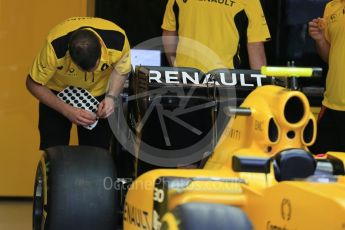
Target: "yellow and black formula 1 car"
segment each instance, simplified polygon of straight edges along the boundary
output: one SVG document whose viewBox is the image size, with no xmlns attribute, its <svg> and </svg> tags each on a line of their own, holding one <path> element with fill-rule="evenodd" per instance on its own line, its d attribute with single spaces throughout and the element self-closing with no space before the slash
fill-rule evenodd
<svg viewBox="0 0 345 230">
<path fill-rule="evenodd" d="M 212 150 L 205 158 L 198 162 L 198 168 L 191 169 L 162 163 L 165 169 L 139 170 L 141 150 L 127 148 L 128 152 L 134 150 L 135 155 L 130 174 L 122 175 L 124 171 L 117 171 L 111 156 L 108 152 L 89 147 L 68 147 L 64 146 L 48 149 L 38 166 L 35 189 L 34 216 L 34 229 L 115 229 L 119 228 L 128 229 L 345 229 L 345 187 L 344 172 L 345 153 L 330 152 L 322 156 L 315 157 L 308 152 L 308 147 L 314 142 L 316 133 L 316 122 L 312 113 L 306 96 L 301 92 L 274 85 L 265 85 L 255 89 L 245 98 L 240 107 L 228 105 L 211 110 L 231 116 Z M 264 67 L 261 71 L 263 75 L 278 76 L 313 76 L 313 68 L 274 68 Z M 146 94 L 142 104 L 135 103 L 138 113 L 132 121 L 133 126 L 138 127 L 141 123 L 136 121 L 146 119 L 145 114 L 141 114 L 140 109 L 155 99 Z M 182 75 L 169 72 L 168 80 L 174 82 Z M 160 159 L 159 153 L 148 156 L 144 147 L 144 162 L 147 158 Z M 162 81 L 160 71 L 154 71 L 153 81 Z M 122 188 L 128 181 L 127 175 L 134 179 L 127 190 Z M 175 92 L 169 91 L 170 104 L 174 102 Z M 169 144 L 166 149 L 158 151 L 173 155 Z M 205 152 L 209 147 L 204 148 L 197 145 L 196 151 Z M 145 133 L 136 128 L 138 136 L 145 138 Z M 213 78 L 213 85 L 222 82 L 221 78 Z M 212 130 L 212 137 L 217 135 L 213 126 L 205 128 Z M 165 136 L 165 143 L 171 144 L 172 140 Z M 123 168 L 119 161 L 115 161 L 118 168 Z M 211 98 L 215 98 L 216 92 L 210 92 Z M 199 79 L 184 75 L 191 80 Z M 142 83 L 139 88 L 147 89 Z M 262 78 L 255 76 L 255 82 Z M 175 150 L 185 149 L 180 146 Z M 178 154 L 179 159 L 186 159 Z M 241 81 L 247 85 L 252 83 Z M 166 111 L 167 116 L 172 114 Z M 126 143 L 121 142 L 124 148 Z M 174 157 L 164 156 L 169 159 Z"/>
</svg>

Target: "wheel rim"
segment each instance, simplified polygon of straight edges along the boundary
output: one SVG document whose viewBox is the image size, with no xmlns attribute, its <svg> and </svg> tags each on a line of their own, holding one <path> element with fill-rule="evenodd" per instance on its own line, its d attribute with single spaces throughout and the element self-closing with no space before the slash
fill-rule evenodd
<svg viewBox="0 0 345 230">
<path fill-rule="evenodd" d="M 43 192 L 44 184 L 44 180 L 42 167 L 40 164 L 37 170 L 35 181 L 34 194 L 33 213 L 33 229 L 36 230 L 40 230 L 42 226 L 44 204 L 44 190 Z"/>
</svg>

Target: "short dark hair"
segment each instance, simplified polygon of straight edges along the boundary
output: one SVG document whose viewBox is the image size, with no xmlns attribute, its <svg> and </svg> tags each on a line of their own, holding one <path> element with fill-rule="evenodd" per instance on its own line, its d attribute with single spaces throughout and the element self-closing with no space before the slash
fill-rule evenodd
<svg viewBox="0 0 345 230">
<path fill-rule="evenodd" d="M 80 67 L 84 70 L 87 71 L 95 67 L 97 62 L 101 55 L 101 45 L 97 35 L 93 32 L 87 29 L 79 29 L 72 33 L 69 42 L 69 46 L 68 48 L 73 62 L 74 62 Z"/>
</svg>

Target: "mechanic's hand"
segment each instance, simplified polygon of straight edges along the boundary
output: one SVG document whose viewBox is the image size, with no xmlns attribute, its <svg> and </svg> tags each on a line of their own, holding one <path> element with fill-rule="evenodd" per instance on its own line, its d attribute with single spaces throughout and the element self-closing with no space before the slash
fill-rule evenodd
<svg viewBox="0 0 345 230">
<path fill-rule="evenodd" d="M 65 116 L 73 123 L 77 125 L 80 125 L 85 126 L 92 125 L 95 121 L 96 123 L 96 114 L 92 112 L 83 109 L 72 107 L 74 106 L 69 106 L 67 110 L 66 111 Z"/>
<path fill-rule="evenodd" d="M 324 19 L 320 18 L 316 18 L 318 19 L 313 19 L 313 20 L 309 22 L 308 27 L 308 31 L 310 36 L 316 41 L 321 41 L 325 39 L 324 32 Z"/>
<path fill-rule="evenodd" d="M 114 111 L 115 105 L 114 99 L 113 99 L 109 97 L 105 97 L 103 101 L 101 101 L 98 107 L 97 116 L 100 118 L 106 118 L 111 115 Z"/>
</svg>

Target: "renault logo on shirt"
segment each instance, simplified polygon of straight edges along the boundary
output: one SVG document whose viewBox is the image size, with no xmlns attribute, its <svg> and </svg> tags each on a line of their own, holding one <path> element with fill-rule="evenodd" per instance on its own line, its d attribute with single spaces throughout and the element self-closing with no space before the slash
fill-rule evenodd
<svg viewBox="0 0 345 230">
<path fill-rule="evenodd" d="M 77 73 L 74 68 L 70 68 L 68 71 L 68 76 L 73 76 L 73 77 L 77 76 Z"/>
<path fill-rule="evenodd" d="M 337 18 L 337 14 L 332 14 L 330 17 L 330 21 L 333 22 L 335 22 Z"/>
<path fill-rule="evenodd" d="M 108 70 L 109 65 L 105 63 L 104 63 L 101 68 L 102 71 L 106 70 L 107 68 Z"/>
<path fill-rule="evenodd" d="M 201 1 L 206 2 L 206 1 L 208 2 L 222 4 L 229 6 L 233 6 L 236 2 L 233 0 L 198 0 Z"/>
</svg>

